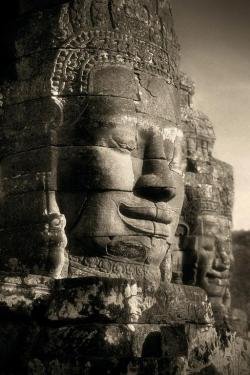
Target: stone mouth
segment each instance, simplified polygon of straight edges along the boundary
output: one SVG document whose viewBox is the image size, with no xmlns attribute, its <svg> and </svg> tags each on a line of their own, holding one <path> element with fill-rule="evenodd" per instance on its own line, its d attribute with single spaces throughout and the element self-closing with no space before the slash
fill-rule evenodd
<svg viewBox="0 0 250 375">
<path fill-rule="evenodd" d="M 170 213 L 165 209 L 159 208 L 156 206 L 130 206 L 124 203 L 120 203 L 119 208 L 120 213 L 124 216 L 128 217 L 129 218 L 141 220 L 147 220 L 151 221 L 165 224 L 169 224 L 172 220 L 171 216 L 170 218 Z"/>
<path fill-rule="evenodd" d="M 121 218 L 128 226 L 138 232 L 141 232 L 149 234 L 152 236 L 162 237 L 164 238 L 169 237 L 169 225 L 172 221 L 171 212 L 166 209 L 159 208 L 155 205 L 149 206 L 130 206 L 126 204 L 121 202 L 119 205 L 118 211 Z"/>
<path fill-rule="evenodd" d="M 211 285 L 220 286 L 222 287 L 230 285 L 229 284 L 229 275 L 228 271 L 221 272 L 215 271 L 210 271 L 212 272 L 207 272 L 205 278 L 206 282 Z"/>
</svg>

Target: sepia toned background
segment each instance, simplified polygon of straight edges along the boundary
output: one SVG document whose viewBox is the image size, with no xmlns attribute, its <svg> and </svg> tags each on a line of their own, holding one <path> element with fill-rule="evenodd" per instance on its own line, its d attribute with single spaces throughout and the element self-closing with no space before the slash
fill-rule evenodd
<svg viewBox="0 0 250 375">
<path fill-rule="evenodd" d="M 250 230 L 250 224 L 250 95 L 250 2 L 246 0 L 173 0 L 173 8 L 176 27 L 182 50 L 182 70 L 192 77 L 196 85 L 195 105 L 209 116 L 214 126 L 217 139 L 214 153 L 215 157 L 226 161 L 234 166 L 235 183 L 234 230 Z"/>
</svg>

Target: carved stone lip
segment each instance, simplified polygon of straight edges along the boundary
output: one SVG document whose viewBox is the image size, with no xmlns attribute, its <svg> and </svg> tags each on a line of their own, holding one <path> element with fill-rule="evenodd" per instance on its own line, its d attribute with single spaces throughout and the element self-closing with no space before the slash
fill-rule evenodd
<svg viewBox="0 0 250 375">
<path fill-rule="evenodd" d="M 229 270 L 222 271 L 212 270 L 206 273 L 206 277 L 213 279 L 216 278 L 223 279 L 227 279 L 229 276 Z"/>
<path fill-rule="evenodd" d="M 208 284 L 212 284 L 218 286 L 224 287 L 229 285 L 229 271 L 219 272 L 215 270 L 212 270 L 206 274 L 205 279 Z"/>
<path fill-rule="evenodd" d="M 118 211 L 121 218 L 128 226 L 138 232 L 149 234 L 151 236 L 156 236 L 162 238 L 169 237 L 170 232 L 169 224 L 171 223 L 172 219 L 169 212 L 167 210 L 161 209 L 155 206 L 130 206 L 124 203 L 120 203 L 119 206 Z"/>
<path fill-rule="evenodd" d="M 138 206 L 130 206 L 124 203 L 120 203 L 119 208 L 119 210 L 122 215 L 132 219 L 144 220 L 148 220 L 154 222 L 166 224 L 170 224 L 172 220 L 168 211 L 157 207 L 157 206 L 152 207 Z"/>
</svg>

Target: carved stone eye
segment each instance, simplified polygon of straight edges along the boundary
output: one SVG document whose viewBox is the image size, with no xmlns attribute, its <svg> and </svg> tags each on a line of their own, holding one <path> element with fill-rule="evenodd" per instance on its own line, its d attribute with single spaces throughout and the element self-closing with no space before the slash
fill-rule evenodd
<svg viewBox="0 0 250 375">
<path fill-rule="evenodd" d="M 207 245 L 203 246 L 203 249 L 206 251 L 212 252 L 214 249 L 215 248 L 211 245 Z"/>
</svg>

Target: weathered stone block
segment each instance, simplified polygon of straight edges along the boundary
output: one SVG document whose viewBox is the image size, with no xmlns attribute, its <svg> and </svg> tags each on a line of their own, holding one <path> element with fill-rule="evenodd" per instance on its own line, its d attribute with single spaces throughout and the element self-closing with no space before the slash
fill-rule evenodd
<svg viewBox="0 0 250 375">
<path fill-rule="evenodd" d="M 37 306 L 41 305 L 49 300 L 54 286 L 54 280 L 50 278 L 43 276 L 37 275 L 15 276 L 10 276 L 6 273 L 0 273 L 0 307 L 1 315 L 5 314 L 7 315 L 12 313 L 21 316 L 31 316 L 34 312 Z"/>
<path fill-rule="evenodd" d="M 16 195 L 24 193 L 35 192 L 43 192 L 54 191 L 57 189 L 57 185 L 56 176 L 49 172 L 39 173 L 25 174 L 8 177 L 3 177 L 1 182 L 2 186 L 2 194 L 6 197 L 6 201 L 7 200 L 12 198 L 7 198 L 7 196 L 12 195 Z M 4 204 L 3 207 L 4 210 Z"/>
<path fill-rule="evenodd" d="M 17 154 L 10 155 L 3 159 L 2 164 L 2 177 L 15 177 L 21 175 L 25 175 L 35 173 L 39 173 L 54 172 L 55 174 L 57 159 L 57 147 L 44 147 L 40 149 L 31 150 Z"/>
<path fill-rule="evenodd" d="M 45 215 L 48 210 L 48 194 L 42 191 L 37 191 L 35 192 L 29 192 L 29 194 L 24 193 L 10 196 L 6 197 L 3 203 L 0 208 L 1 210 L 0 228 L 13 227 L 11 228 L 17 227 L 24 226 L 28 224 L 35 224 L 40 223 L 43 219 L 43 215 Z M 15 216 L 13 214 L 15 210 Z"/>
<path fill-rule="evenodd" d="M 211 324 L 213 321 L 211 308 L 207 302 L 206 295 L 198 288 L 170 284 L 162 285 L 155 295 L 154 291 L 146 290 L 146 285 L 133 281 L 117 279 L 91 278 L 82 278 L 80 279 L 66 280 L 58 283 L 59 289 L 54 296 L 50 306 L 47 312 L 47 317 L 53 321 L 60 321 L 77 319 L 91 321 L 100 321 L 104 320 L 126 324 L 144 324 L 148 323 L 153 324 L 195 322 L 198 324 Z"/>
</svg>

